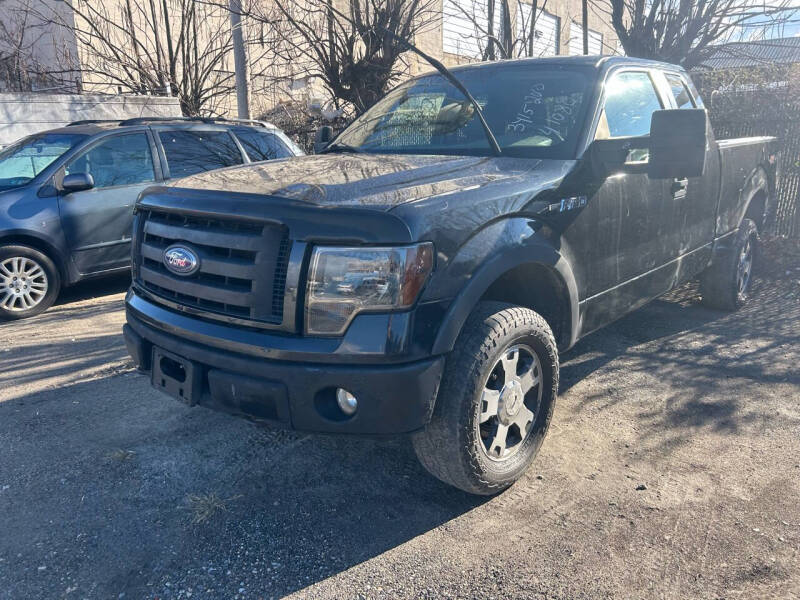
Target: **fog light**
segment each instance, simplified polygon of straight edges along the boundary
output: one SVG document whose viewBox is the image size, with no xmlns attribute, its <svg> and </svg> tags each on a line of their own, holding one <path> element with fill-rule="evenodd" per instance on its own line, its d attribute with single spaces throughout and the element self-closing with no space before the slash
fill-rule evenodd
<svg viewBox="0 0 800 600">
<path fill-rule="evenodd" d="M 337 404 L 342 412 L 346 415 L 351 416 L 356 412 L 358 404 L 356 397 L 351 393 L 346 390 L 341 388 L 337 388 L 336 393 Z"/>
</svg>

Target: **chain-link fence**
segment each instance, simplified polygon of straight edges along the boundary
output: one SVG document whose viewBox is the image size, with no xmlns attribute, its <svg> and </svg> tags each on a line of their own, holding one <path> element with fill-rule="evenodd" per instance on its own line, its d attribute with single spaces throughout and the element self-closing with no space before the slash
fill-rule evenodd
<svg viewBox="0 0 800 600">
<path fill-rule="evenodd" d="M 800 211 L 798 207 L 800 196 L 800 65 L 773 65 L 754 68 L 694 73 L 693 77 L 705 100 L 716 135 L 721 139 L 725 138 L 767 135 L 776 137 L 781 155 L 779 167 L 781 176 L 777 193 L 772 233 L 787 236 L 800 236 Z"/>
</svg>

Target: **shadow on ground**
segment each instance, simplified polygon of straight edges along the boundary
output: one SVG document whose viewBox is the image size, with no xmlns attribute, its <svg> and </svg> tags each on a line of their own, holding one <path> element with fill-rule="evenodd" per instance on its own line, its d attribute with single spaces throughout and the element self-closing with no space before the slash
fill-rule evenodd
<svg viewBox="0 0 800 600">
<path fill-rule="evenodd" d="M 124 273 L 111 276 L 87 280 L 62 290 L 56 302 L 56 306 L 74 303 L 93 298 L 125 292 L 131 283 L 131 277 L 130 272 L 126 271 Z"/>
<path fill-rule="evenodd" d="M 0 400 L 18 394 L 20 388 L 39 389 L 49 385 L 62 385 L 85 378 L 92 372 L 103 372 L 112 366 L 115 370 L 121 362 L 128 363 L 128 356 L 124 346 L 121 330 L 124 319 L 123 293 L 129 284 L 129 276 L 87 281 L 64 291 L 55 306 L 33 318 L 16 321 L 0 322 Z"/>
<path fill-rule="evenodd" d="M 0 403 L 0 453 L 0 510 L 4 523 L 0 544 L 0 587 L 8 597 L 55 597 L 76 589 L 79 597 L 177 597 L 178 590 L 213 591 L 211 597 L 233 597 L 244 587 L 247 596 L 283 596 L 380 554 L 437 527 L 485 501 L 448 488 L 423 473 L 405 439 L 389 441 L 309 436 L 259 428 L 241 420 L 200 409 L 190 409 L 152 392 L 142 375 L 129 374 L 118 377 L 96 380 Z M 192 522 L 208 505 L 210 493 L 220 502 L 207 522 Z"/>
<path fill-rule="evenodd" d="M 746 425 L 765 425 L 775 416 L 753 409 L 752 399 L 735 390 L 736 383 L 751 380 L 769 384 L 800 384 L 800 374 L 793 365 L 789 350 L 797 345 L 800 319 L 800 280 L 795 281 L 781 270 L 770 269 L 762 263 L 759 270 L 769 274 L 754 281 L 751 303 L 733 314 L 702 306 L 697 283 L 692 282 L 582 340 L 562 357 L 560 392 L 562 396 L 594 373 L 600 382 L 608 380 L 608 385 L 598 385 L 596 391 L 583 395 L 575 410 L 602 407 L 611 408 L 616 402 L 629 401 L 628 394 L 614 393 L 618 380 L 625 378 L 605 367 L 624 356 L 625 372 L 653 376 L 664 383 L 663 390 L 646 380 L 639 417 L 644 427 L 641 442 L 646 445 L 648 436 L 673 431 L 668 446 L 673 449 L 700 427 L 731 433 Z"/>
<path fill-rule="evenodd" d="M 408 542 L 488 502 L 444 486 L 422 472 L 407 441 L 308 436 L 258 428 L 246 422 L 198 408 L 190 409 L 152 391 L 143 375 L 129 373 L 45 391 L 0 403 L 0 509 L 4 530 L 0 540 L 0 590 L 10 598 L 74 595 L 78 597 L 189 597 L 280 596 L 304 588 Z M 741 379 L 800 384 L 797 371 L 786 364 L 786 346 L 796 344 L 800 308 L 791 283 L 759 280 L 755 303 L 734 316 L 699 307 L 691 285 L 585 339 L 563 358 L 562 399 L 573 413 L 633 402 L 643 447 L 665 432 L 668 446 L 704 428 L 728 435 L 772 416 L 745 410 L 746 397 L 718 393 Z M 616 393 L 613 362 L 625 354 L 627 372 L 670 382 L 668 388 L 643 389 L 640 397 Z M 21 359 L 13 369 L 44 365 L 66 350 L 89 355 L 106 342 L 89 338 L 83 347 L 40 349 L 40 356 Z M 666 394 L 666 410 L 654 411 L 647 393 Z M 577 386 L 591 376 L 598 391 L 576 394 Z M 663 437 L 651 442 L 664 447 Z"/>
</svg>

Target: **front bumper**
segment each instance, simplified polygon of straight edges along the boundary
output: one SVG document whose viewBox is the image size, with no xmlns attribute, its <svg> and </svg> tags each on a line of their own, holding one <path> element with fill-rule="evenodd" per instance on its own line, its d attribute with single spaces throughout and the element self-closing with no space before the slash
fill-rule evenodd
<svg viewBox="0 0 800 600">
<path fill-rule="evenodd" d="M 130 293 L 126 304 L 127 322 L 123 330 L 127 348 L 139 368 L 151 372 L 152 350 L 154 346 L 191 361 L 198 371 L 199 393 L 194 395 L 198 404 L 263 422 L 304 431 L 365 434 L 394 434 L 415 431 L 425 426 L 430 420 L 444 365 L 444 357 L 434 357 L 407 363 L 377 364 L 371 354 L 369 363 L 346 363 L 339 354 L 335 364 L 315 361 L 284 361 L 253 355 L 256 350 L 269 357 L 271 348 L 249 348 L 247 353 L 203 343 L 202 337 L 227 330 L 227 334 L 236 334 L 236 328 L 209 323 L 167 311 L 172 316 L 166 320 L 165 309 Z M 359 407 L 353 417 L 347 418 L 335 407 L 335 390 L 340 386 L 358 397 Z M 313 352 L 312 341 L 304 340 L 304 350 L 321 359 L 328 340 L 321 340 L 322 347 Z M 193 324 L 197 329 L 190 333 Z"/>
</svg>

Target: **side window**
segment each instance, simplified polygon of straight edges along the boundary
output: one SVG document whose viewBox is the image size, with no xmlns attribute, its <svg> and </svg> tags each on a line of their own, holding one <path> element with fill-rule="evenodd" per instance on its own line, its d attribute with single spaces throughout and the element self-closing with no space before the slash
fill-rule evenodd
<svg viewBox="0 0 800 600">
<path fill-rule="evenodd" d="M 691 94 L 687 86 L 681 77 L 677 75 L 665 73 L 666 79 L 670 87 L 678 109 L 691 109 L 695 107 Z"/>
<path fill-rule="evenodd" d="M 65 168 L 65 174 L 84 173 L 90 174 L 94 180 L 95 189 L 116 186 L 137 184 L 155 181 L 155 175 L 150 145 L 145 132 L 113 136 L 94 146 L 71 161 Z"/>
<path fill-rule="evenodd" d="M 598 139 L 608 138 L 649 135 L 652 112 L 663 108 L 649 74 L 642 72 L 631 71 L 613 74 L 606 84 L 604 106 L 596 135 Z"/>
<path fill-rule="evenodd" d="M 267 131 L 260 131 L 250 128 L 235 128 L 233 131 L 241 143 L 251 161 L 261 161 L 292 156 L 293 154 L 285 144 L 274 134 Z"/>
<path fill-rule="evenodd" d="M 686 83 L 694 102 L 697 108 L 705 108 L 703 101 L 690 77 L 684 82 Z"/>
<path fill-rule="evenodd" d="M 167 130 L 159 132 L 159 138 L 162 144 L 169 168 L 170 178 L 176 178 L 183 177 L 214 169 L 237 165 L 243 163 L 241 152 L 228 132 L 223 131 Z"/>
</svg>

